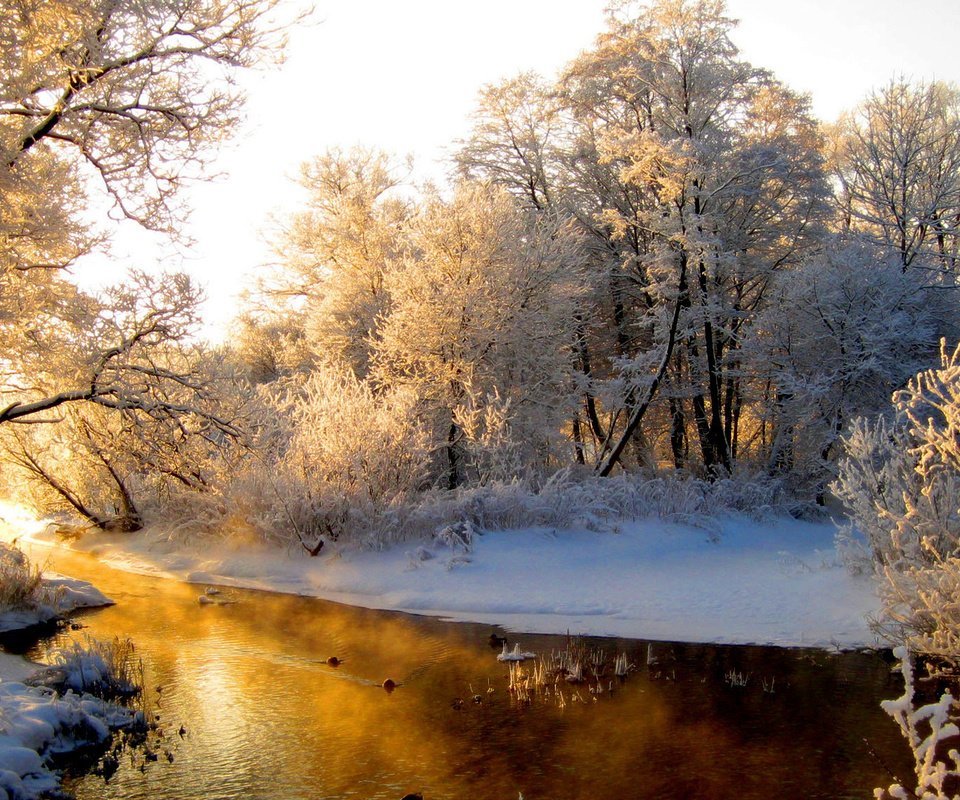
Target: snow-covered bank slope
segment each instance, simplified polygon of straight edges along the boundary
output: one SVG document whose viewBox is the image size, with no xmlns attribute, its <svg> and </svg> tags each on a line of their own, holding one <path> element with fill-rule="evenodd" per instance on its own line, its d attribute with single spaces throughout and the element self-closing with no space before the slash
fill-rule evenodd
<svg viewBox="0 0 960 800">
<path fill-rule="evenodd" d="M 60 778 L 51 765 L 54 756 L 106 741 L 111 729 L 132 724 L 136 718 L 134 712 L 89 695 L 70 692 L 59 694 L 51 689 L 28 685 L 24 682 L 44 667 L 21 656 L 0 652 L 0 799 L 30 800 L 44 796 L 59 796 Z M 17 607 L 0 607 L 0 632 L 10 632 L 50 621 L 80 608 L 108 605 L 114 602 L 87 582 L 53 574 L 44 574 L 32 596 Z M 35 574 L 20 552 L 4 546 L 1 559 L 5 581 L 11 581 Z M 3 524 L 2 528 L 7 535 L 19 533 L 14 526 Z"/>
<path fill-rule="evenodd" d="M 758 643 L 785 646 L 858 646 L 876 643 L 865 617 L 879 609 L 872 580 L 850 576 L 838 561 L 833 544 L 833 525 L 781 518 L 761 523 L 730 515 L 713 521 L 718 537 L 700 528 L 654 520 L 624 523 L 618 533 L 532 529 L 489 533 L 475 538 L 472 552 L 466 553 L 435 543 L 425 546 L 410 544 L 379 552 L 325 549 L 318 559 L 206 541 L 198 551 L 162 542 L 152 534 L 87 536 L 77 545 L 120 569 L 162 574 L 199 583 L 216 583 L 309 595 L 367 607 L 398 610 L 500 625 L 516 631 L 608 635 L 691 642 Z"/>
</svg>

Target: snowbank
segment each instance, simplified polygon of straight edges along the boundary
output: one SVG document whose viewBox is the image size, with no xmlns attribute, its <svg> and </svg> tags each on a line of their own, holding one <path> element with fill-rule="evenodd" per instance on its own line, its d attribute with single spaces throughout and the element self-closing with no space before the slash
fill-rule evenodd
<svg viewBox="0 0 960 800">
<path fill-rule="evenodd" d="M 69 691 L 62 696 L 48 688 L 27 685 L 21 682 L 4 680 L 0 686 L 0 799 L 32 800 L 46 793 L 55 793 L 59 788 L 59 777 L 50 767 L 50 757 L 104 742 L 112 730 L 143 721 L 139 712 L 104 701 L 89 694 L 79 694 Z"/>
<path fill-rule="evenodd" d="M 0 582 L 3 590 L 0 594 L 0 633 L 18 630 L 52 621 L 80 608 L 98 607 L 113 604 L 113 601 L 88 582 L 68 577 L 44 569 L 38 581 L 37 570 L 17 547 L 17 543 L 39 535 L 48 527 L 45 522 L 38 520 L 21 507 L 0 500 Z M 0 678 L 6 678 L 5 674 L 0 671 Z"/>
<path fill-rule="evenodd" d="M 205 540 L 194 549 L 181 542 L 164 541 L 156 530 L 130 534 L 90 534 L 70 546 L 91 551 L 106 564 L 120 569 L 208 584 L 254 588 L 313 596 L 360 606 L 427 614 L 453 620 L 483 622 L 525 632 L 604 635 L 675 641 L 827 647 L 869 646 L 877 643 L 867 624 L 867 616 L 880 610 L 871 577 L 851 576 L 839 562 L 833 542 L 834 525 L 781 518 L 758 522 L 741 515 L 706 518 L 707 528 L 654 520 L 623 523 L 614 531 L 531 529 L 491 532 L 475 537 L 469 551 L 455 541 L 411 543 L 376 552 L 326 547 L 319 558 L 258 548 L 246 543 Z M 34 535 L 33 539 L 52 543 L 52 533 Z"/>
<path fill-rule="evenodd" d="M 136 712 L 85 693 L 69 691 L 59 695 L 54 689 L 27 684 L 45 668 L 22 657 L 0 652 L 0 799 L 30 800 L 59 791 L 59 776 L 51 769 L 50 757 L 106 741 L 112 729 L 128 726 L 138 719 Z M 0 632 L 9 632 L 52 621 L 80 608 L 109 605 L 114 602 L 88 582 L 48 572 L 37 582 L 33 568 L 19 551 L 8 545 L 2 545 L 6 580 L 20 580 L 29 588 L 22 591 L 15 606 L 0 606 Z M 39 533 L 41 527 L 4 503 L 0 520 L 0 529 L 8 539 Z M 60 665 L 60 675 L 67 679 L 73 678 L 68 669 L 74 664 L 81 670 L 98 654 L 93 653 L 81 663 L 79 657 Z"/>
<path fill-rule="evenodd" d="M 79 608 L 99 607 L 113 604 L 113 601 L 88 582 L 63 576 L 56 573 L 44 573 L 41 584 L 40 601 L 32 607 L 15 609 L 0 609 L 0 633 L 23 629 L 35 625 L 46 623 L 62 617 Z"/>
</svg>

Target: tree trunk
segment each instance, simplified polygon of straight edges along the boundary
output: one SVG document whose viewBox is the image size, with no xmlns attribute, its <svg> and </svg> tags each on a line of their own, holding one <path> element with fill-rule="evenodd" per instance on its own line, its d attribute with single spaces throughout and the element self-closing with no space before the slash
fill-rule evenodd
<svg viewBox="0 0 960 800">
<path fill-rule="evenodd" d="M 670 398 L 669 402 L 671 417 L 670 440 L 675 470 L 683 470 L 686 465 L 686 453 L 687 449 L 686 434 L 686 423 L 682 400 L 678 398 Z"/>
<path fill-rule="evenodd" d="M 781 422 L 785 418 L 784 410 L 786 406 L 792 399 L 792 393 L 782 391 L 777 388 L 775 398 L 775 405 L 778 417 L 777 424 L 773 437 L 771 460 L 771 472 L 775 475 L 781 475 L 790 472 L 794 465 L 794 430 L 792 425 L 786 425 Z"/>
<path fill-rule="evenodd" d="M 459 428 L 455 422 L 451 422 L 448 433 L 447 442 L 448 473 L 447 488 L 453 490 L 459 487 L 462 482 L 462 457 L 458 450 L 457 445 L 459 438 Z"/>
<path fill-rule="evenodd" d="M 578 354 L 582 373 L 588 380 L 588 386 L 592 379 L 592 372 L 591 361 L 584 324 L 581 315 L 576 316 L 576 335 Z M 596 401 L 591 391 L 587 390 L 585 394 L 585 405 L 588 422 L 598 445 L 606 438 L 596 407 Z"/>
<path fill-rule="evenodd" d="M 722 417 L 722 398 L 721 393 L 722 379 L 720 361 L 718 357 L 719 343 L 716 339 L 712 322 L 706 308 L 706 300 L 708 289 L 708 280 L 705 264 L 701 260 L 698 270 L 698 276 L 704 313 L 703 330 L 708 372 L 708 388 L 710 400 L 710 416 L 708 434 L 711 463 L 707 464 L 708 468 L 722 467 L 727 474 L 732 470 L 728 443 L 725 435 Z"/>
<path fill-rule="evenodd" d="M 685 253 L 680 252 L 680 274 L 678 282 L 678 292 L 667 340 L 664 356 L 642 402 L 635 407 L 619 439 L 606 456 L 596 465 L 596 472 L 603 477 L 608 476 L 619 459 L 627 443 L 637 429 L 657 392 L 673 356 L 682 307 L 688 300 L 688 295 L 686 275 L 687 261 Z"/>
<path fill-rule="evenodd" d="M 575 458 L 577 464 L 585 465 L 584 445 L 579 414 L 576 414 L 572 421 L 572 434 L 574 442 Z"/>
</svg>

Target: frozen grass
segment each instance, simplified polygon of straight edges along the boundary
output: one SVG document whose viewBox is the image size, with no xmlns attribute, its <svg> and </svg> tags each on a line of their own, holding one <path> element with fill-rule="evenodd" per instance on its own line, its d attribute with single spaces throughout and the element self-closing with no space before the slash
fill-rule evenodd
<svg viewBox="0 0 960 800">
<path fill-rule="evenodd" d="M 31 563 L 19 549 L 12 545 L 0 543 L 0 613 L 33 609 L 44 603 L 49 601 L 48 593 L 44 590 L 41 569 Z"/>
<path fill-rule="evenodd" d="M 567 637 L 564 648 L 521 661 L 510 661 L 508 689 L 512 698 L 520 705 L 529 705 L 535 701 L 552 703 L 562 708 L 566 706 L 568 699 L 575 703 L 591 697 L 595 702 L 597 697 L 614 692 L 614 683 L 621 684 L 636 667 L 629 662 L 625 653 L 615 655 L 611 663 L 603 649 L 589 648 L 581 637 Z M 586 692 L 581 695 L 580 688 Z"/>
</svg>

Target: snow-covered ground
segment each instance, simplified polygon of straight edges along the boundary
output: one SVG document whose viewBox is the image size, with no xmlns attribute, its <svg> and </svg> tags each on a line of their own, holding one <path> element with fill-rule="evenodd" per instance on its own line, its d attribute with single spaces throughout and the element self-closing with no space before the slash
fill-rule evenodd
<svg viewBox="0 0 960 800">
<path fill-rule="evenodd" d="M 255 549 L 226 541 L 206 541 L 196 548 L 164 540 L 148 530 L 137 534 L 89 534 L 70 546 L 93 552 L 107 564 L 125 570 L 167 576 L 196 583 L 238 586 L 308 595 L 366 607 L 406 611 L 454 620 L 483 622 L 525 632 L 608 635 L 673 641 L 770 644 L 782 646 L 852 647 L 876 644 L 866 618 L 879 609 L 872 578 L 851 576 L 840 563 L 833 542 L 834 526 L 782 518 L 759 522 L 739 515 L 711 519 L 709 529 L 654 520 L 622 523 L 616 532 L 532 529 L 490 532 L 475 537 L 470 552 L 435 543 L 401 545 L 377 552 L 327 546 L 319 557 Z M 54 543 L 52 532 L 34 531 L 31 540 Z"/>
</svg>

